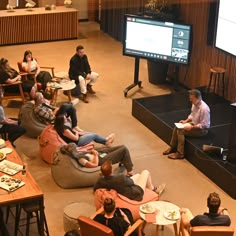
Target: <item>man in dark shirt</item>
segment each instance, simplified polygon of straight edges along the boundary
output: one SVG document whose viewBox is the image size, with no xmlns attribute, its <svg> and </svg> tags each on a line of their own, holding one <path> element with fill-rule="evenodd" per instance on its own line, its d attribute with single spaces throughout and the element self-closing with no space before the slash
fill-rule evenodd
<svg viewBox="0 0 236 236">
<path fill-rule="evenodd" d="M 87 91 L 88 92 L 92 94 L 95 94 L 95 92 L 92 88 L 93 85 L 97 80 L 99 76 L 97 72 L 92 72 L 91 69 L 90 64 L 89 64 L 87 55 L 84 52 L 84 46 L 80 45 L 76 47 L 76 52 L 70 60 L 69 76 L 71 80 L 75 80 L 75 83 L 80 86 L 80 91 L 82 94 L 82 98 L 85 103 L 88 103 L 87 95 Z"/>
<path fill-rule="evenodd" d="M 185 208 L 180 209 L 181 215 L 181 222 L 183 226 L 185 229 L 189 229 L 189 227 L 200 226 L 229 226 L 231 223 L 231 221 L 228 214 L 228 210 L 226 208 L 220 207 L 221 201 L 221 200 L 218 194 L 214 192 L 215 193 L 210 193 L 210 194 L 207 199 L 207 205 L 209 209 L 209 210 L 208 214 L 206 211 L 203 215 L 198 215 L 194 217 L 193 216 L 189 209 Z"/>
<path fill-rule="evenodd" d="M 143 170 L 140 174 L 136 174 L 131 177 L 129 177 L 123 174 L 113 175 L 112 172 L 112 165 L 111 161 L 108 160 L 103 163 L 101 167 L 101 171 L 103 176 L 98 179 L 94 186 L 94 191 L 95 191 L 100 188 L 105 188 L 109 190 L 112 189 L 116 190 L 119 193 L 132 200 L 141 201 L 145 192 L 145 189 L 148 188 L 156 192 L 160 195 L 164 190 L 165 186 L 165 184 L 163 184 L 157 187 L 152 185 L 152 180 L 150 174 L 148 170 Z"/>
</svg>

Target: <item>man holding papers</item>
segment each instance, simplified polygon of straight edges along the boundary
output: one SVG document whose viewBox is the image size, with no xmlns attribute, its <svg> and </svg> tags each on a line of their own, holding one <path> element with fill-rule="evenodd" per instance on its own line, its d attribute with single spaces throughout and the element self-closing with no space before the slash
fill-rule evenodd
<svg viewBox="0 0 236 236">
<path fill-rule="evenodd" d="M 168 158 L 173 159 L 183 159 L 184 157 L 184 148 L 185 136 L 199 137 L 203 136 L 207 134 L 210 127 L 210 110 L 208 106 L 202 99 L 202 98 L 201 94 L 199 90 L 194 89 L 189 91 L 189 97 L 190 101 L 192 104 L 191 113 L 187 118 L 187 119 L 179 121 L 179 123 L 175 123 L 175 127 L 173 131 L 169 149 L 163 152 L 163 155 L 168 155 Z"/>
</svg>

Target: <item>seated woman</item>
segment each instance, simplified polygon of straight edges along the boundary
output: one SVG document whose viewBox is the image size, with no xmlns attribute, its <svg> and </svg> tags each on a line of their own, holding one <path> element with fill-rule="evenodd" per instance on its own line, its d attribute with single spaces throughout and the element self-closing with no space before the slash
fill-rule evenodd
<svg viewBox="0 0 236 236">
<path fill-rule="evenodd" d="M 67 145 L 63 145 L 60 149 L 60 150 L 63 154 L 67 154 L 78 161 L 78 162 L 81 166 L 89 168 L 93 168 L 99 166 L 100 166 L 107 160 L 111 160 L 112 164 L 119 163 L 125 167 L 127 171 L 127 176 L 131 176 L 134 174 L 132 168 L 133 170 L 133 163 L 132 163 L 129 151 L 127 147 L 123 145 L 109 148 L 103 148 L 98 150 L 98 151 L 93 148 L 92 149 L 88 151 L 89 150 L 84 151 L 79 149 L 75 143 L 70 143 Z"/>
<path fill-rule="evenodd" d="M 95 133 L 83 131 L 79 131 L 76 129 L 71 129 L 70 127 L 66 126 L 67 119 L 66 114 L 61 114 L 60 112 L 59 116 L 57 113 L 54 122 L 54 127 L 57 132 L 63 140 L 67 143 L 69 143 L 73 142 L 77 145 L 79 146 L 83 146 L 93 141 L 97 143 L 103 144 L 109 147 L 113 143 L 115 135 L 113 133 L 108 136 L 105 138 Z"/>
<path fill-rule="evenodd" d="M 25 72 L 34 72 L 36 77 L 37 82 L 41 83 L 42 85 L 42 89 L 43 91 L 47 91 L 47 84 L 52 81 L 52 77 L 49 72 L 45 71 L 40 71 L 40 67 L 37 61 L 33 58 L 32 53 L 30 50 L 26 50 L 28 51 L 25 51 L 23 60 L 22 65 L 22 67 Z M 32 80 L 32 75 L 28 75 L 28 78 Z"/>
<path fill-rule="evenodd" d="M 12 84 L 18 81 L 22 81 L 22 88 L 24 92 L 28 92 L 29 93 L 31 98 L 34 98 L 37 90 L 37 87 L 34 81 L 28 80 L 22 80 L 22 78 L 16 70 L 11 67 L 10 66 L 8 60 L 4 58 L 1 58 L 0 61 L 0 83 L 3 84 Z M 19 88 L 20 87 L 16 84 L 17 85 L 8 86 L 3 89 L 7 92 L 14 93 L 20 93 Z"/>
<path fill-rule="evenodd" d="M 130 211 L 126 208 L 116 208 L 115 205 L 115 201 L 111 198 L 105 198 L 103 208 L 104 208 L 104 212 L 103 214 L 99 214 L 95 216 L 94 220 L 110 228 L 113 232 L 115 236 L 123 236 L 127 230 L 129 226 L 133 224 L 134 223 L 132 215 Z M 135 231 L 132 235 L 137 235 Z"/>
</svg>

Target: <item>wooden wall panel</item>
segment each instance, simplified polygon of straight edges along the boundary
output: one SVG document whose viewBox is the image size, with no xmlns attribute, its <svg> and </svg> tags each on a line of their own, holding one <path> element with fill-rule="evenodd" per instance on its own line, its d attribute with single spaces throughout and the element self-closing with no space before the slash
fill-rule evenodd
<svg viewBox="0 0 236 236">
<path fill-rule="evenodd" d="M 205 1 L 195 1 L 194 3 L 190 0 L 180 0 L 181 6 L 180 4 L 181 14 L 184 23 L 191 23 L 193 26 L 193 48 L 191 57 L 191 61 L 190 65 L 185 69 L 183 65 L 180 70 L 180 81 L 184 83 L 188 87 L 192 88 L 200 86 L 204 86 L 208 84 L 209 78 L 209 70 L 211 66 L 220 66 L 226 68 L 226 79 L 225 92 L 226 98 L 230 100 L 235 102 L 236 98 L 236 57 L 226 53 L 212 46 L 207 46 L 207 34 L 208 20 L 209 8 L 211 0 Z M 185 81 L 184 78 L 187 69 L 187 79 Z"/>
</svg>

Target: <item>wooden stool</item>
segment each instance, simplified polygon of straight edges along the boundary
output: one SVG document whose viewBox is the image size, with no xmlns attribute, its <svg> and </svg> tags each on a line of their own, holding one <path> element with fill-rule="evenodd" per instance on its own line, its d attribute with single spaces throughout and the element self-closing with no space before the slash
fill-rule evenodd
<svg viewBox="0 0 236 236">
<path fill-rule="evenodd" d="M 22 226 L 26 225 L 26 231 L 25 235 L 28 236 L 29 236 L 29 228 L 30 224 L 35 223 L 37 223 L 38 228 L 38 232 L 40 232 L 40 228 L 39 223 L 40 220 L 39 215 L 39 204 L 36 202 L 31 202 L 33 203 L 29 203 L 21 204 L 19 206 L 19 210 L 18 208 L 17 213 L 15 221 L 15 236 L 17 236 L 17 232 L 20 226 Z M 25 220 L 20 218 L 21 216 L 21 210 L 23 209 L 25 211 L 26 215 L 26 224 L 20 225 L 19 224 L 21 220 Z M 44 230 L 47 236 L 49 236 L 49 232 L 46 219 L 45 213 L 43 211 L 44 217 L 44 224 L 45 228 Z M 31 222 L 31 218 L 34 218 L 32 217 L 36 217 L 36 222 Z"/>
<path fill-rule="evenodd" d="M 214 67 L 210 68 L 210 79 L 207 90 L 207 93 L 209 93 L 213 77 L 214 79 L 214 84 L 213 91 L 215 94 L 216 90 L 216 86 L 218 83 L 218 89 L 220 86 L 220 78 L 222 81 L 222 95 L 224 98 L 224 79 L 225 71 L 227 71 L 223 68 L 219 67 Z"/>
</svg>

